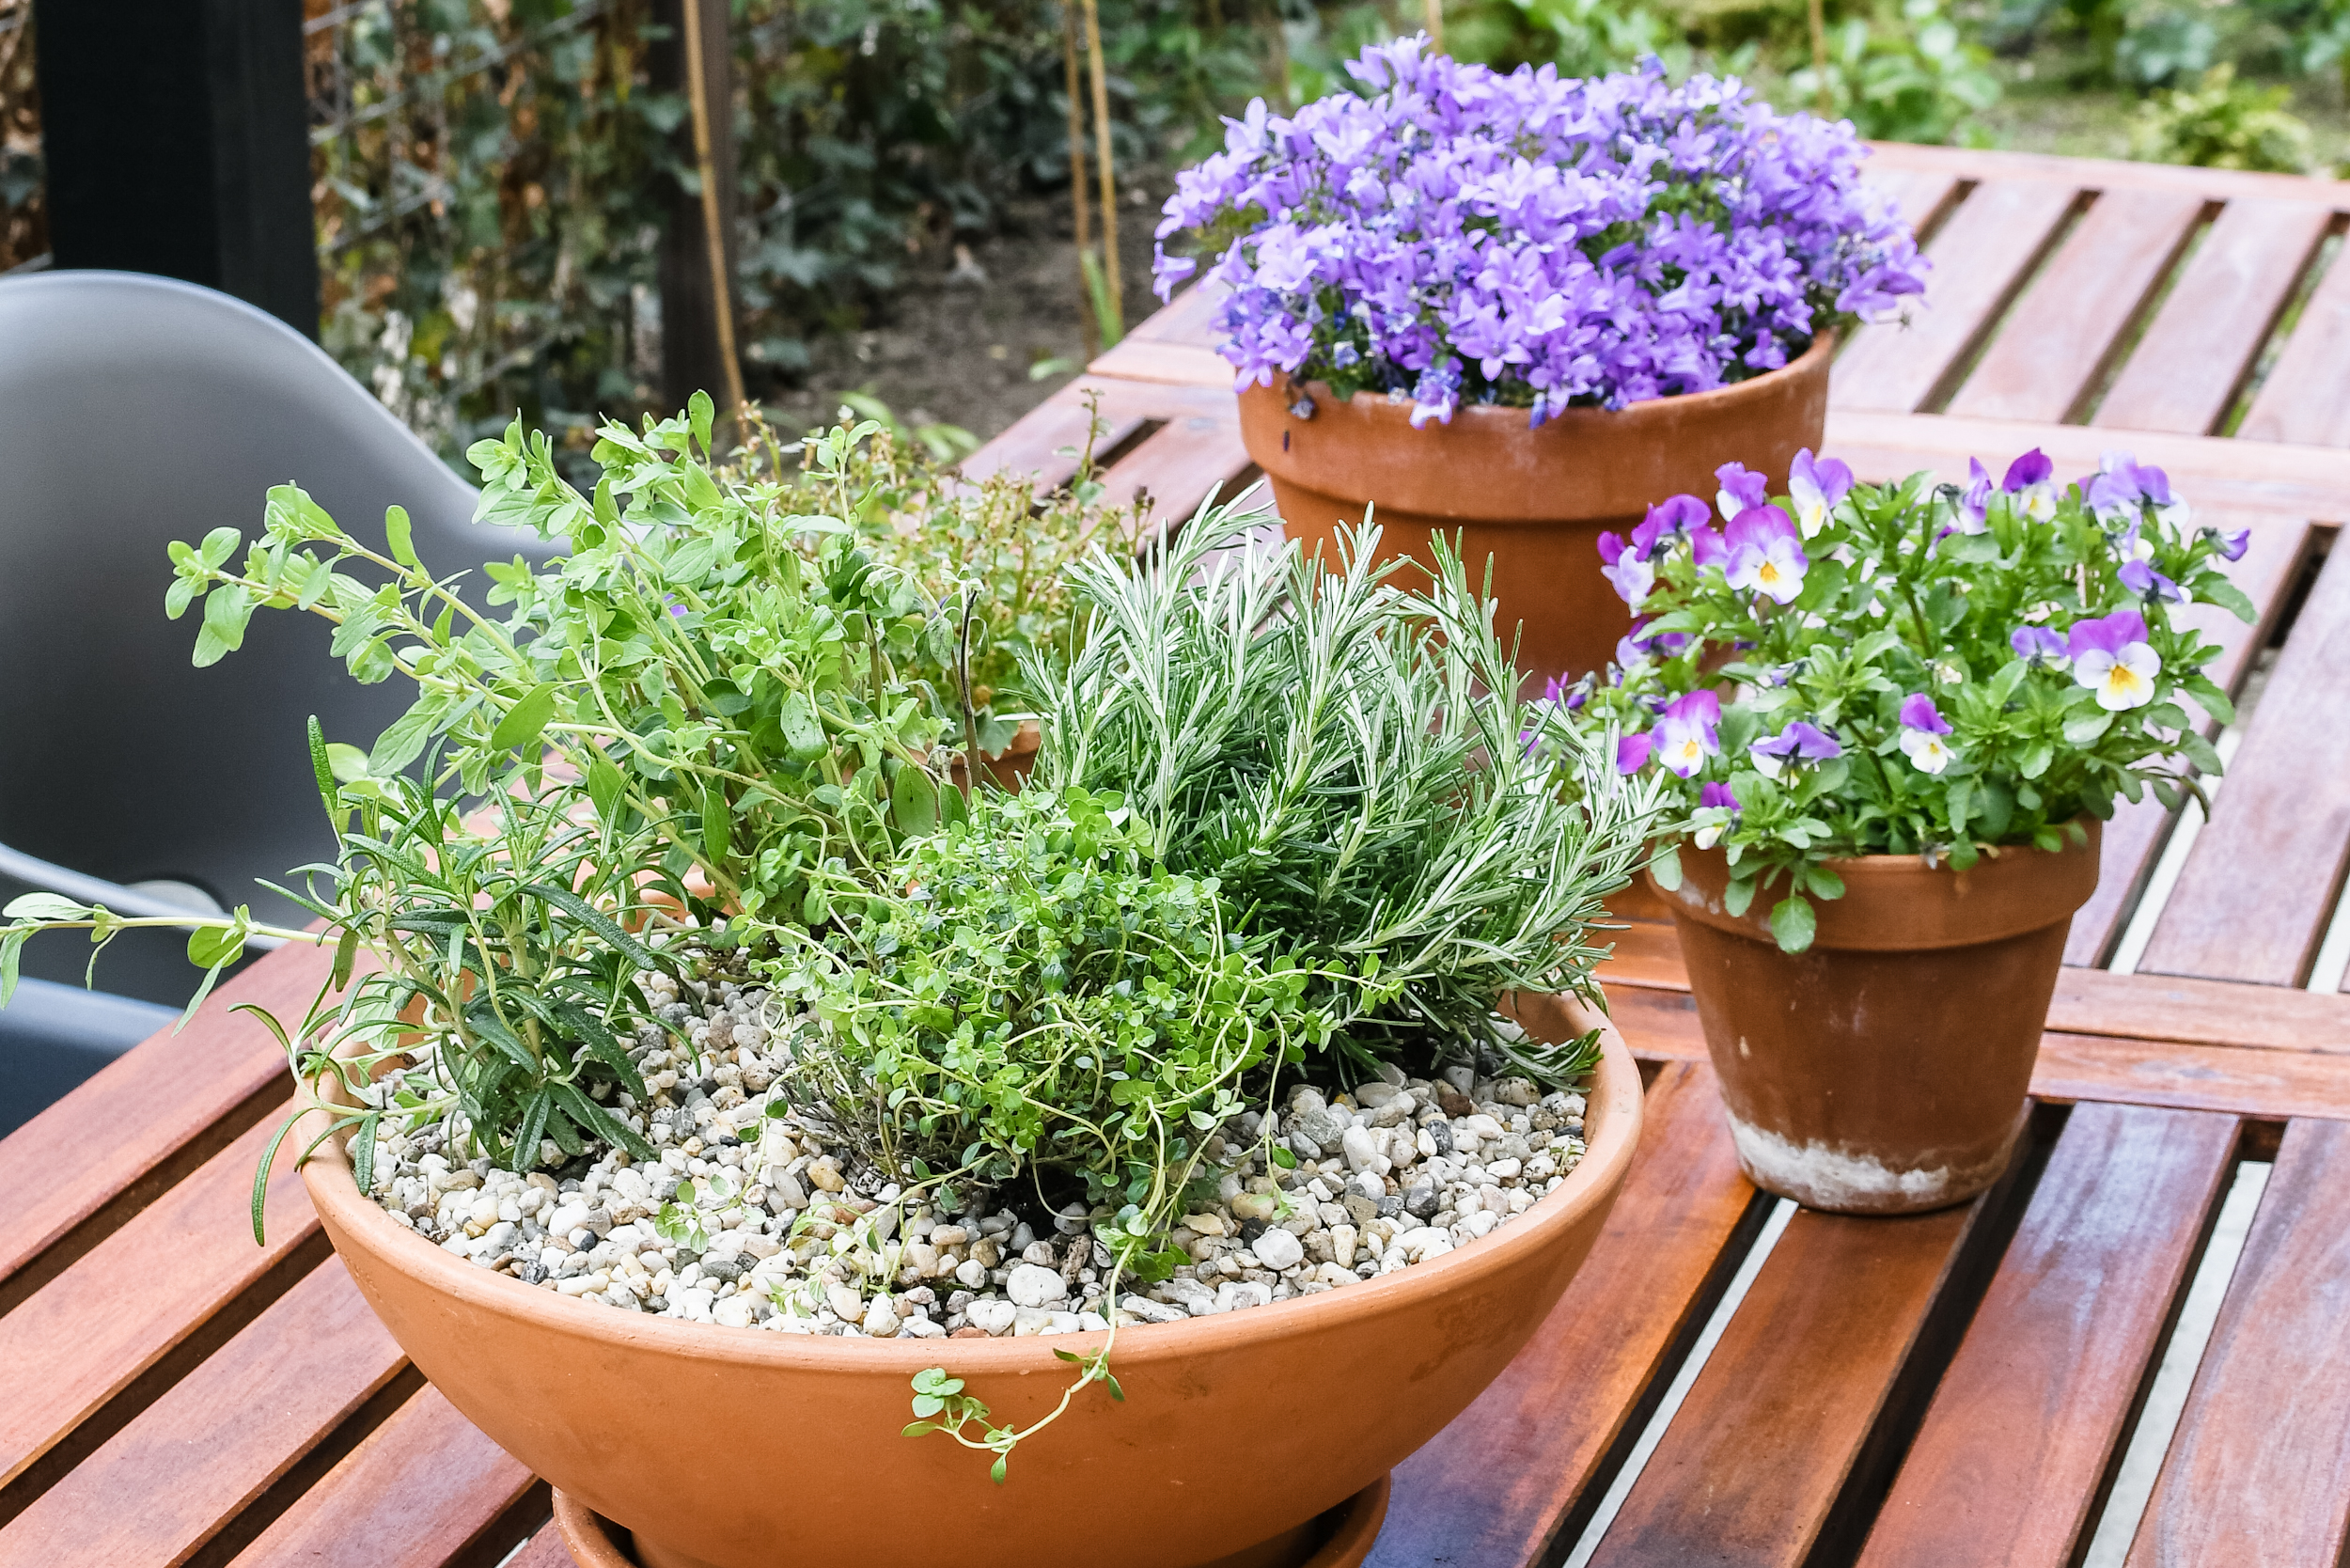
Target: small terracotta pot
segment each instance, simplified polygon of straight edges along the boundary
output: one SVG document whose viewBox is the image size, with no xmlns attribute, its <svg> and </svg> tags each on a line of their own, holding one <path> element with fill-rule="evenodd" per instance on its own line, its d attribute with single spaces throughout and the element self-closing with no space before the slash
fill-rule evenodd
<svg viewBox="0 0 2350 1568">
<path fill-rule="evenodd" d="M 1004 1486 L 990 1482 L 987 1459 L 937 1435 L 903 1438 L 916 1373 L 943 1365 L 1003 1418 L 1026 1426 L 1054 1406 L 1072 1373 L 1054 1352 L 1093 1353 L 1105 1335 L 932 1341 L 814 1338 L 656 1318 L 558 1295 L 453 1257 L 399 1224 L 355 1187 L 338 1137 L 302 1167 L 310 1195 L 339 1257 L 395 1340 L 448 1400 L 495 1441 L 575 1502 L 630 1530 L 644 1568 L 772 1568 L 776 1563 L 854 1564 L 856 1568 L 1194 1568 L 1225 1560 L 1259 1568 L 1296 1562 L 1305 1527 L 1374 1483 L 1465 1408 L 1508 1365 L 1564 1292 L 1599 1233 L 1631 1161 L 1642 1117 L 1639 1072 L 1613 1027 L 1559 998 L 1528 997 L 1518 1007 L 1529 1035 L 1560 1041 L 1600 1025 L 1605 1055 L 1588 1093 L 1586 1158 L 1530 1211 L 1465 1247 L 1369 1282 L 1238 1312 L 1118 1331 L 1111 1360 L 1126 1400 L 1088 1388 L 1058 1422 L 1016 1450 Z"/>
<path fill-rule="evenodd" d="M 1833 863 L 1847 887 L 1842 899 L 1812 902 L 1818 926 L 1813 947 L 1798 956 L 1780 952 L 1768 928 L 1767 912 L 1787 886 L 1760 891 L 1743 918 L 1725 912 L 1729 869 L 1722 852 L 1681 848 L 1682 886 L 1655 891 L 1671 911 L 1742 1168 L 1758 1186 L 1816 1209 L 1853 1214 L 1904 1214 L 1949 1206 L 1984 1190 L 2003 1173 L 2026 1115 L 2029 1085 L 2072 917 L 2096 887 L 2100 823 L 2087 821 L 2088 843 L 2051 853 L 2013 846 L 1963 872 L 1926 868 L 1919 855 L 1875 855 Z"/>
<path fill-rule="evenodd" d="M 1012 740 L 1001 755 L 985 759 L 986 770 L 995 782 L 1008 792 L 1018 792 L 1033 770 L 1041 748 L 1042 730 L 1036 720 L 1024 720 L 1019 726 Z M 967 768 L 959 754 L 949 765 L 949 780 L 956 789 L 967 788 Z"/>
<path fill-rule="evenodd" d="M 1410 426 L 1411 404 L 1366 391 L 1341 402 L 1326 384 L 1251 386 L 1238 395 L 1246 449 L 1269 478 L 1288 534 L 1335 565 L 1339 525 L 1360 525 L 1368 506 L 1382 531 L 1381 559 L 1409 553 L 1427 560 L 1431 535 L 1458 536 L 1472 588 L 1481 587 L 1490 556 L 1497 630 L 1505 646 L 1519 630 L 1519 666 L 1531 679 L 1604 667 L 1630 625 L 1630 611 L 1602 573 L 1596 541 L 1603 530 L 1628 531 L 1655 502 L 1684 492 L 1713 501 L 1717 466 L 1734 461 L 1764 474 L 1782 492 L 1796 451 L 1821 447 L 1834 340 L 1825 334 L 1786 368 L 1715 391 L 1641 401 L 1620 411 L 1572 408 L 1530 431 L 1526 409 L 1464 405 L 1449 425 Z M 1313 404 L 1308 419 L 1292 412 L 1303 395 Z"/>
</svg>

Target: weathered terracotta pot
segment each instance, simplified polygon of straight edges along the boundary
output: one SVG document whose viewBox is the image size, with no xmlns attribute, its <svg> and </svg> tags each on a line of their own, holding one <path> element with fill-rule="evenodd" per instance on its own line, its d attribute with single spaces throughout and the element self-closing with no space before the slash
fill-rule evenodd
<svg viewBox="0 0 2350 1568">
<path fill-rule="evenodd" d="M 1224 1315 L 1120 1330 L 1111 1358 L 1126 1401 L 1089 1388 L 1057 1423 L 1014 1453 L 1006 1485 L 991 1484 L 987 1460 L 939 1436 L 903 1438 L 916 1372 L 944 1365 L 1001 1418 L 1031 1423 L 1058 1401 L 1071 1371 L 1053 1352 L 1097 1350 L 1104 1336 L 927 1341 L 808 1338 L 653 1318 L 559 1296 L 456 1258 L 399 1225 L 357 1190 L 337 1138 L 304 1165 L 308 1190 L 340 1258 L 396 1341 L 445 1396 L 494 1440 L 574 1501 L 631 1531 L 643 1568 L 769 1568 L 781 1563 L 980 1568 L 1294 1568 L 1317 1550 L 1308 1524 L 1368 1487 L 1448 1424 L 1504 1369 L 1558 1301 L 1596 1238 L 1630 1164 L 1641 1120 L 1641 1081 L 1627 1048 L 1610 1027 L 1586 1110 L 1588 1154 L 1575 1172 L 1528 1212 L 1465 1248 L 1355 1287 Z M 1562 1041 L 1591 1026 L 1578 1008 L 1543 996 L 1520 1006 L 1529 1034 Z"/>
<path fill-rule="evenodd" d="M 1033 770 L 1041 748 L 1042 731 L 1037 720 L 1025 720 L 1019 726 L 1012 740 L 1001 755 L 984 760 L 987 772 L 996 784 L 1008 792 L 1019 792 Z M 949 763 L 949 780 L 955 788 L 967 788 L 967 769 L 962 757 L 958 756 Z"/>
<path fill-rule="evenodd" d="M 1807 953 L 1781 953 L 1767 928 L 1768 907 L 1786 888 L 1759 893 L 1745 917 L 1731 917 L 1722 902 L 1730 872 L 1722 852 L 1681 849 L 1682 886 L 1656 892 L 1672 913 L 1742 1168 L 1757 1185 L 1816 1209 L 1856 1214 L 1904 1214 L 1949 1206 L 1980 1193 L 2002 1174 L 2025 1119 L 2028 1090 L 2072 915 L 2095 890 L 2100 824 L 2091 820 L 2087 843 L 2054 853 L 2012 847 L 1961 873 L 1906 855 L 1869 856 L 1834 864 L 1847 889 L 1842 899 L 1814 902 L 1818 934 Z"/>
<path fill-rule="evenodd" d="M 1716 391 L 1637 402 L 1621 411 L 1573 408 L 1531 431 L 1526 410 L 1465 405 L 1449 424 L 1410 428 L 1410 403 L 1366 391 L 1341 402 L 1326 384 L 1251 386 L 1239 394 L 1240 422 L 1247 453 L 1268 477 L 1289 536 L 1335 564 L 1339 525 L 1361 524 L 1368 505 L 1382 532 L 1382 559 L 1407 553 L 1427 560 L 1431 535 L 1457 536 L 1472 587 L 1480 586 L 1489 557 L 1502 641 L 1520 629 L 1519 667 L 1534 678 L 1602 668 L 1631 624 L 1629 609 L 1602 573 L 1596 541 L 1603 530 L 1628 531 L 1655 502 L 1682 492 L 1713 500 L 1718 465 L 1735 461 L 1762 473 L 1782 493 L 1794 454 L 1822 445 L 1833 338 L 1825 335 L 1793 364 Z M 1309 419 L 1291 411 L 1303 396 L 1312 400 Z"/>
</svg>

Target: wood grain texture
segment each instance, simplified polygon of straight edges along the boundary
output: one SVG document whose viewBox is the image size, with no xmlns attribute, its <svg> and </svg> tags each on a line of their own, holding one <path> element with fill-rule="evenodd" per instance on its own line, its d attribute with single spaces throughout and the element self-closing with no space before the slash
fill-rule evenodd
<svg viewBox="0 0 2350 1568">
<path fill-rule="evenodd" d="M 2072 1112 L 2023 1220 L 1937 1391 L 1859 1560 L 1860 1568 L 2066 1568 L 2093 1516 L 2110 1457 L 2123 1433 L 2204 1232 L 2206 1220 L 2232 1169 L 2241 1124 L 2233 1117 L 2129 1106 L 2082 1105 Z"/>
<path fill-rule="evenodd" d="M 2337 250 L 2327 271 L 2313 291 L 2237 432 L 2239 440 L 2286 442 L 2350 448 L 2350 276 L 2349 247 Z"/>
<path fill-rule="evenodd" d="M 976 481 L 1002 473 L 1035 477 L 1038 492 L 1048 493 L 1067 483 L 1077 470 L 1078 455 L 1086 449 L 1089 435 L 1097 452 L 1110 449 L 1132 435 L 1147 417 L 1143 410 L 1131 407 L 1102 410 L 1102 429 L 1092 430 L 1092 416 L 1080 398 L 1058 394 L 964 461 L 959 472 Z"/>
<path fill-rule="evenodd" d="M 1705 1287 L 1755 1196 L 1736 1167 L 1710 1069 L 1674 1063 L 1650 1088 L 1642 1145 L 1605 1231 L 1576 1279 L 1528 1347 L 1478 1402 L 1396 1471 L 1388 1518 L 1369 1560 L 1372 1568 L 1414 1568 L 1438 1560 L 1457 1568 L 1515 1568 L 1539 1560 L 1590 1490 L 1673 1369 L 1668 1359 L 1707 1307 Z"/>
<path fill-rule="evenodd" d="M 2230 579 L 2252 601 L 2258 616 L 2249 625 L 2217 605 L 2197 603 L 2174 617 L 2174 623 L 2194 629 L 2221 647 L 2221 656 L 2204 668 L 2209 678 L 2232 697 L 2237 693 L 2256 653 L 2269 639 L 2292 585 L 2303 569 L 2314 534 L 2298 521 L 2217 508 L 2199 512 L 2198 520 L 2226 529 L 2248 527 L 2252 537 L 2245 557 L 2229 569 Z M 2132 917 L 2175 816 L 2149 792 L 2137 803 L 2121 802 L 2101 836 L 2099 886 L 2088 903 L 2076 914 L 2067 942 L 2066 963 L 2086 965 L 2101 964 L 2109 957 Z M 2186 708 L 2208 738 L 2219 729 L 2190 702 Z"/>
<path fill-rule="evenodd" d="M 1924 469 L 1952 482 L 1965 482 L 1969 457 L 2001 464 L 2013 455 L 2037 447 L 2048 455 L 2063 479 L 2094 471 L 2100 452 L 2120 447 L 2131 449 L 2138 461 L 2164 467 L 2198 509 L 2266 513 L 2282 518 L 2335 523 L 2350 520 L 2350 450 L 2150 431 L 2119 432 L 2087 426 L 2052 426 L 1952 416 L 1923 416 L 1841 407 L 1831 401 L 1824 446 L 1867 479 L 1897 478 Z"/>
<path fill-rule="evenodd" d="M 2069 967 L 2060 973 L 2047 1025 L 2055 1032 L 2270 1050 L 2350 1055 L 2350 996 L 2283 988 Z M 1614 955 L 1599 971 L 1620 1017 L 1651 1018 L 1657 1003 L 1632 996 L 1635 987 L 1684 993 L 1688 982 L 1674 928 L 1643 922 L 1613 934 Z M 1676 1002 L 1666 1005 L 1671 1013 L 1685 1011 Z"/>
<path fill-rule="evenodd" d="M 2184 190 L 2220 199 L 2246 197 L 2308 201 L 2350 209 L 2350 185 L 2325 179 L 2047 154 L 1879 142 L 1870 144 L 1869 170 L 1914 170 L 1949 174 L 1963 180 L 2038 179 L 2068 181 L 2083 189 L 2109 192 L 2125 189 Z"/>
<path fill-rule="evenodd" d="M 2336 552 L 2319 575 L 2280 654 L 2207 823 L 2199 835 L 2138 968 L 2158 973 L 2288 986 L 2300 982 L 2331 914 L 2350 838 L 2350 729 L 2320 720 L 2350 687 L 2350 552 Z"/>
<path fill-rule="evenodd" d="M 2101 195 L 2020 297 L 1998 336 L 1947 408 L 1962 416 L 2056 423 L 2064 419 L 2098 374 L 2110 350 L 2163 276 L 2206 203 L 2186 190 L 2118 190 Z"/>
<path fill-rule="evenodd" d="M 2339 1121 L 2295 1121 L 2288 1127 L 2155 1488 L 2127 1560 L 2130 1568 L 2201 1568 L 2338 1564 L 2350 1529 L 2350 1356 L 2343 1353 L 2342 1324 L 2350 1319 L 2350 1126 Z"/>
<path fill-rule="evenodd" d="M 2091 420 L 2103 429 L 2207 433 L 2216 428 L 2333 214 L 2330 204 L 2254 198 L 2232 201 L 2219 214 Z"/>
<path fill-rule="evenodd" d="M 1862 328 L 1832 370 L 1831 402 L 1841 407 L 1905 412 L 1917 409 L 1994 323 L 2000 307 L 2076 201 L 2077 188 L 2070 181 L 2004 180 L 1979 185 L 1946 221 L 1927 249 L 1934 262 L 1924 295 L 1905 327 L 1888 323 Z"/>
<path fill-rule="evenodd" d="M 265 1207 L 269 1246 L 254 1245 L 247 1216 L 254 1167 L 281 1118 L 275 1112 L 152 1203 L 0 1322 L 0 1487 L 8 1483 L 90 1415 L 299 1251 L 319 1228 L 294 1164 L 292 1143 L 279 1149 Z M 158 1278 L 169 1278 L 169 1289 L 156 1289 Z"/>
<path fill-rule="evenodd" d="M 1670 1562 L 1797 1567 L 1819 1538 L 1892 1389 L 1974 1210 L 1971 1206 L 1921 1216 L 1861 1218 L 1796 1211 L 1590 1560 L 1594 1568 L 1647 1568 Z"/>
<path fill-rule="evenodd" d="M 6 1282 L 78 1228 L 101 1216 L 118 1225 L 184 1171 L 208 1158 L 274 1101 L 247 1105 L 289 1078 L 285 1057 L 263 1025 L 230 1009 L 247 1002 L 298 1021 L 327 970 L 313 949 L 291 944 L 219 986 L 199 1014 L 180 1035 L 158 1034 L 108 1065 L 0 1143 L 0 1190 L 10 1195 L 0 1214 L 0 1282 Z"/>
<path fill-rule="evenodd" d="M 404 1360 L 337 1261 L 330 1259 L 0 1530 L 0 1568 L 103 1568 L 180 1562 L 210 1540 L 399 1372 Z"/>
<path fill-rule="evenodd" d="M 435 1388 L 422 1388 L 234 1560 L 235 1568 L 436 1568 L 478 1552 L 478 1547 L 513 1544 L 487 1539 L 531 1489 L 535 1478 L 457 1412 Z"/>
<path fill-rule="evenodd" d="M 1925 231 L 1957 195 L 1962 182 L 1960 176 L 1947 171 L 1931 171 L 1884 166 L 1872 161 L 1863 166 L 1864 180 L 1888 198 L 1895 213 L 1904 225 L 1916 231 Z"/>
<path fill-rule="evenodd" d="M 1189 519 L 1211 490 L 1221 486 L 1220 496 L 1229 500 L 1234 492 L 1230 481 L 1249 466 L 1249 459 L 1240 437 L 1236 405 L 1218 416 L 1195 413 L 1170 420 L 1134 448 L 1102 476 L 1105 502 L 1120 506 L 1147 499 L 1152 507 L 1142 525 L 1146 531 L 1177 527 Z"/>
<path fill-rule="evenodd" d="M 519 1552 L 501 1568 L 576 1568 L 575 1560 L 562 1541 L 560 1531 L 550 1522 L 541 1528 Z"/>
</svg>

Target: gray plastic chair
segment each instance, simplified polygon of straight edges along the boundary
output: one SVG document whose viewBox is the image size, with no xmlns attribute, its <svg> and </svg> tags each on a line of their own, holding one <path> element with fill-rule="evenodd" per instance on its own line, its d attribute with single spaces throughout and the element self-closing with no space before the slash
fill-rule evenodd
<svg viewBox="0 0 2350 1568">
<path fill-rule="evenodd" d="M 401 681 L 363 688 L 328 653 L 330 627 L 313 617 L 266 611 L 255 618 L 243 648 L 206 670 L 190 665 L 196 618 L 164 619 L 168 541 L 196 541 L 224 524 L 257 536 L 268 487 L 294 480 L 361 538 L 379 538 L 385 507 L 407 508 L 420 555 L 439 572 L 546 549 L 535 540 L 470 524 L 476 493 L 319 348 L 262 311 L 206 288 L 148 275 L 89 270 L 0 280 L 0 903 L 36 886 L 132 914 L 249 902 L 259 918 L 302 920 L 299 908 L 254 886 L 333 852 L 306 756 L 306 717 L 316 713 L 331 739 L 367 745 L 413 695 Z M 70 1028 L 56 1021 L 67 1001 L 43 992 L 41 1027 L 21 1003 L 0 1013 L 0 1121 L 28 1114 L 77 1078 L 50 1059 L 61 1050 L 83 1069 L 150 1033 L 151 1014 L 96 998 Z M 99 959 L 99 988 L 157 1004 L 182 1004 L 197 980 L 179 936 L 133 932 Z M 88 949 L 61 933 L 27 945 L 24 973 L 80 986 Z"/>
</svg>

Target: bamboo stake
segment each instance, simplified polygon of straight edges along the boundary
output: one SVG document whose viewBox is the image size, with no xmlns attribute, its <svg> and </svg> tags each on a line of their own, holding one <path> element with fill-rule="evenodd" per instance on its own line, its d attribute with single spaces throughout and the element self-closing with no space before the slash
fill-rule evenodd
<svg viewBox="0 0 2350 1568">
<path fill-rule="evenodd" d="M 1083 130 L 1082 86 L 1078 58 L 1078 22 L 1074 0 L 1063 0 L 1063 40 L 1068 116 L 1068 145 L 1073 217 L 1074 262 L 1077 270 L 1080 325 L 1085 355 L 1089 363 L 1102 352 L 1100 324 L 1096 318 L 1084 261 L 1091 242 L 1086 179 L 1086 157 Z"/>
<path fill-rule="evenodd" d="M 1442 54 L 1444 49 L 1444 36 L 1442 0 L 1424 0 L 1425 24 L 1434 53 Z"/>
<path fill-rule="evenodd" d="M 731 292 L 723 223 L 712 146 L 711 113 L 703 52 L 699 0 L 681 0 L 694 145 L 709 268 L 714 293 L 713 311 L 729 415 L 741 411 L 746 400 L 736 348 Z"/>
<path fill-rule="evenodd" d="M 1097 0 L 1083 0 L 1091 79 L 1091 93 L 1101 198 L 1104 252 L 1103 272 L 1109 298 L 1121 318 L 1120 321 L 1101 323 L 1105 331 L 1122 328 L 1123 293 L 1120 263 L 1115 180 L 1105 68 Z"/>
</svg>

